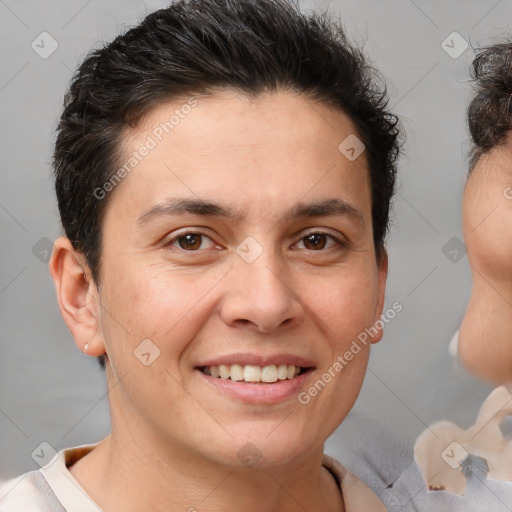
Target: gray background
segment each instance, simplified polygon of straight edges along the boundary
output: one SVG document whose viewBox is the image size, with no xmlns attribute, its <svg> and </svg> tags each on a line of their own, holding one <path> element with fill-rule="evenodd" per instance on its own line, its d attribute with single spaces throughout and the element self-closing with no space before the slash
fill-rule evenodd
<svg viewBox="0 0 512 512">
<path fill-rule="evenodd" d="M 386 309 L 395 301 L 403 303 L 403 310 L 386 328 L 383 341 L 373 347 L 368 374 L 358 402 L 344 424 L 329 440 L 325 450 L 343 459 L 349 447 L 352 429 L 384 423 L 410 444 L 427 425 L 441 418 L 452 419 L 464 427 L 471 425 L 482 402 L 493 387 L 474 378 L 455 366 L 448 353 L 448 342 L 460 324 L 472 285 L 466 256 L 454 263 L 441 250 L 452 237 L 461 238 L 461 197 L 466 171 L 467 136 L 465 113 L 471 89 L 467 72 L 474 53 L 471 48 L 511 32 L 512 1 L 339 0 L 328 2 L 300 2 L 304 10 L 329 7 L 340 15 L 351 38 L 361 45 L 387 79 L 393 111 L 400 115 L 408 134 L 405 158 L 401 161 L 399 183 L 388 244 L 390 259 Z M 61 234 L 51 178 L 50 157 L 63 96 L 74 69 L 90 49 L 138 22 L 145 13 L 161 7 L 167 2 L 123 0 L 68 0 L 28 1 L 0 0 L 0 135 L 1 153 L 0 220 L 1 224 L 0 309 L 2 331 L 0 369 L 0 478 L 7 478 L 38 467 L 30 455 L 43 440 L 56 449 L 98 441 L 110 431 L 105 379 L 96 360 L 80 353 L 60 315 L 48 266 L 33 254 L 34 245 L 40 249 Z M 31 42 L 45 30 L 60 46 L 45 60 L 31 48 Z M 455 60 L 440 45 L 455 30 L 469 43 L 469 48 Z"/>
</svg>

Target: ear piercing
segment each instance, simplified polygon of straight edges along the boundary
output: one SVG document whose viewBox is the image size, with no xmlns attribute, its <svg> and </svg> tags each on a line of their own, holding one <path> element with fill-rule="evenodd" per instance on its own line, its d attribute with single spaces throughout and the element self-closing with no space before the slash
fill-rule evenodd
<svg viewBox="0 0 512 512">
<path fill-rule="evenodd" d="M 86 342 L 84 349 L 86 353 L 88 349 L 89 348 L 89 344 L 87 343 Z"/>
</svg>

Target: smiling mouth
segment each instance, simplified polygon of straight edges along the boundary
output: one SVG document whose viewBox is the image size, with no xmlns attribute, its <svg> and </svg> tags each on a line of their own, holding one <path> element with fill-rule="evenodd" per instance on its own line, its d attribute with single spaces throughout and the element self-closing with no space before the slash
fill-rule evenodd
<svg viewBox="0 0 512 512">
<path fill-rule="evenodd" d="M 236 382 L 243 382 L 255 384 L 271 384 L 280 381 L 291 380 L 313 368 L 310 368 L 284 364 L 263 366 L 245 365 L 233 364 L 235 365 L 203 366 L 196 368 L 206 375 L 223 380 L 230 380 Z"/>
</svg>

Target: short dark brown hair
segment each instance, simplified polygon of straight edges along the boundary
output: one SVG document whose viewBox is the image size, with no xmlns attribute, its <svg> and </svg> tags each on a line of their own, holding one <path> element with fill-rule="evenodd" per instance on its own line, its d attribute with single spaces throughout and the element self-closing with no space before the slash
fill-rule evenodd
<svg viewBox="0 0 512 512">
<path fill-rule="evenodd" d="M 503 142 L 508 131 L 512 130 L 512 42 L 509 41 L 478 49 L 471 68 L 471 75 L 475 84 L 475 95 L 468 108 L 468 123 L 473 145 L 470 158 L 470 172 L 480 157 Z"/>
</svg>

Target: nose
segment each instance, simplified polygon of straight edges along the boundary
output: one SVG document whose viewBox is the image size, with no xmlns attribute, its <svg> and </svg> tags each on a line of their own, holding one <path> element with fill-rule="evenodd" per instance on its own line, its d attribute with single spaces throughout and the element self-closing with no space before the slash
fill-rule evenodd
<svg viewBox="0 0 512 512">
<path fill-rule="evenodd" d="M 241 327 L 248 328 L 257 332 L 269 333 L 281 328 L 290 328 L 299 324 L 302 320 L 304 313 L 304 308 L 296 290 L 294 290 L 294 283 L 290 282 L 289 273 L 284 271 L 274 252 L 266 249 L 256 260 L 250 263 L 246 261 L 237 254 L 234 255 L 234 264 L 227 278 L 227 286 L 220 313 L 224 322 L 231 327 Z"/>
</svg>

